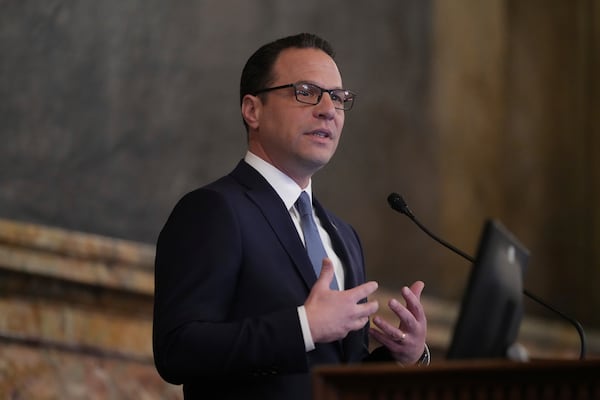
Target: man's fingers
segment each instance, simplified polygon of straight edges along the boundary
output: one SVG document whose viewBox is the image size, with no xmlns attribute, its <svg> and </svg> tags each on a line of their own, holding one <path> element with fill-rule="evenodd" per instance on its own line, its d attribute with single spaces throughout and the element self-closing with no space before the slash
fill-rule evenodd
<svg viewBox="0 0 600 400">
<path fill-rule="evenodd" d="M 375 281 L 370 281 L 345 291 L 347 293 L 357 302 L 362 299 L 367 297 L 374 293 L 378 288 L 378 283 Z"/>
<path fill-rule="evenodd" d="M 359 315 L 363 316 L 367 316 L 367 317 L 377 312 L 379 307 L 379 303 L 375 300 L 372 300 L 365 303 L 357 304 L 357 308 Z"/>
<path fill-rule="evenodd" d="M 413 283 L 410 288 L 406 287 L 402 288 L 402 294 L 406 302 L 406 307 L 415 318 L 420 321 L 424 319 L 424 311 L 420 301 L 421 294 L 424 287 L 424 282 L 418 281 Z"/>
<path fill-rule="evenodd" d="M 420 281 L 416 281 L 410 286 L 410 290 L 419 300 L 421 295 L 421 294 L 425 286 L 424 282 Z"/>
</svg>

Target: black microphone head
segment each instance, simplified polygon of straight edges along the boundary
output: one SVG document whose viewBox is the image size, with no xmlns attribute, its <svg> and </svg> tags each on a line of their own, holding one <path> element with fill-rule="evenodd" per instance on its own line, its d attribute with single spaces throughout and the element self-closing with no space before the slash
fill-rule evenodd
<svg viewBox="0 0 600 400">
<path fill-rule="evenodd" d="M 414 218 L 414 216 L 408 207 L 405 201 L 402 196 L 394 192 L 388 196 L 388 202 L 393 209 L 401 213 L 406 215 L 410 218 Z"/>
</svg>

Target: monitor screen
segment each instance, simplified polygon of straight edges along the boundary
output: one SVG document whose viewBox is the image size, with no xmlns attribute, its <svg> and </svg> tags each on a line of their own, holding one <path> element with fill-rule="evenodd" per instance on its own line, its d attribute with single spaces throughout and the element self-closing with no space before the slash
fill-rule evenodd
<svg viewBox="0 0 600 400">
<path fill-rule="evenodd" d="M 514 344 L 518 335 L 523 313 L 523 279 L 529 257 L 529 251 L 497 220 L 486 220 L 479 242 L 477 253 L 462 300 L 458 318 L 455 325 L 452 340 L 447 355 L 447 359 L 500 358 L 506 358 L 510 346 Z"/>
</svg>

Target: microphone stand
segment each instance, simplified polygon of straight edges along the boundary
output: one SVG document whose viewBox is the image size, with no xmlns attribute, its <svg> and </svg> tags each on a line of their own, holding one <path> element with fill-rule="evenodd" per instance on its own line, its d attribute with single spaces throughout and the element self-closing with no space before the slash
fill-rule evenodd
<svg viewBox="0 0 600 400">
<path fill-rule="evenodd" d="M 407 216 L 424 232 L 433 239 L 445 247 L 472 263 L 474 263 L 475 259 L 461 250 L 432 233 L 429 229 L 419 222 L 407 205 L 402 196 L 396 193 L 393 193 L 388 196 L 388 202 L 393 209 Z M 554 307 L 550 305 L 537 296 L 525 289 L 523 289 L 523 294 L 543 307 L 555 313 L 573 325 L 577 331 L 580 339 L 580 352 L 579 359 L 582 360 L 585 358 L 586 350 L 586 340 L 584 330 L 581 324 L 575 319 L 568 316 Z"/>
</svg>

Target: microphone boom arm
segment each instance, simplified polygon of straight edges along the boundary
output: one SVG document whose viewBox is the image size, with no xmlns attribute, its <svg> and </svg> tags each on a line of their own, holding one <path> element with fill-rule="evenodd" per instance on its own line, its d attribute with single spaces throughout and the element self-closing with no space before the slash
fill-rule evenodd
<svg viewBox="0 0 600 400">
<path fill-rule="evenodd" d="M 413 216 L 412 217 L 408 217 L 420 228 L 428 235 L 433 239 L 447 248 L 458 254 L 469 261 L 469 262 L 474 263 L 475 259 L 471 256 L 465 253 L 461 250 L 437 236 L 430 231 L 423 225 Z"/>
</svg>

